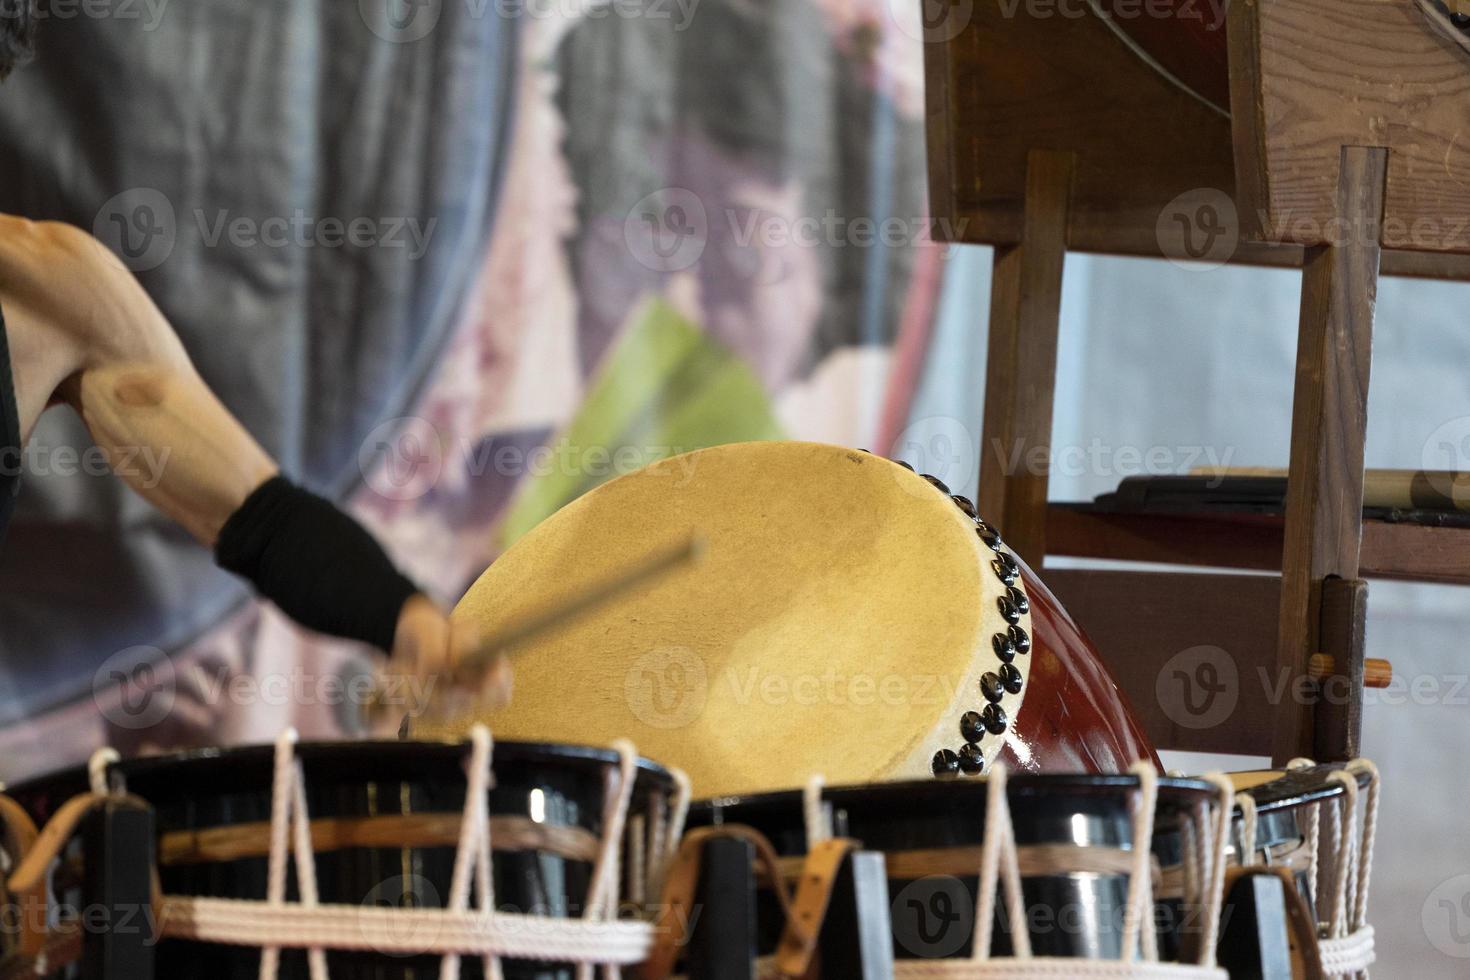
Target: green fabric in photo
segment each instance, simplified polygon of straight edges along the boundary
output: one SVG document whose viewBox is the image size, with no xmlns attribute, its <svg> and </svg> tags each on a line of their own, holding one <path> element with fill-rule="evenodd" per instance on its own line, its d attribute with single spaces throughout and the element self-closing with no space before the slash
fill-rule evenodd
<svg viewBox="0 0 1470 980">
<path fill-rule="evenodd" d="M 606 356 L 572 422 L 550 442 L 549 464 L 525 477 L 501 526 L 498 542 L 502 550 L 573 499 L 612 477 L 671 455 L 726 443 L 784 437 L 768 396 L 756 375 L 743 360 L 709 337 L 665 301 L 656 297 L 637 306 L 620 338 Z"/>
</svg>

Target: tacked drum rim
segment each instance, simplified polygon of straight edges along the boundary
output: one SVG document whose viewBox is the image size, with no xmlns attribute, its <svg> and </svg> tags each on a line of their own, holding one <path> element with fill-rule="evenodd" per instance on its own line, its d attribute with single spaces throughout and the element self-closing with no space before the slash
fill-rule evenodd
<svg viewBox="0 0 1470 980">
<path fill-rule="evenodd" d="M 938 478 L 924 473 L 922 478 L 941 493 L 949 497 L 974 526 L 982 558 L 990 574 L 981 573 L 986 609 L 988 653 L 982 648 L 973 659 L 970 672 L 956 690 L 956 701 L 939 725 L 919 744 L 916 755 L 927 754 L 930 772 L 938 778 L 981 775 L 988 772 L 1012 736 L 1029 684 L 1034 637 L 1031 607 L 1019 558 L 1004 542 L 999 532 L 979 515 L 971 500 L 955 494 Z M 922 760 L 910 759 L 903 769 L 910 772 L 922 770 Z M 912 468 L 899 460 L 898 465 L 908 470 Z"/>
</svg>

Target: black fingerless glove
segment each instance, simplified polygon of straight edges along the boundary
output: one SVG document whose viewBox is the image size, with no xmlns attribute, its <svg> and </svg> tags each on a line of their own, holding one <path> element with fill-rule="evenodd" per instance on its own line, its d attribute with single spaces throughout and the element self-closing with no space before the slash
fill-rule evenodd
<svg viewBox="0 0 1470 980">
<path fill-rule="evenodd" d="M 407 599 L 420 590 L 400 573 L 375 539 L 359 523 L 326 500 L 278 476 L 259 486 L 224 524 L 214 550 L 218 565 L 250 581 L 259 591 L 300 624 L 321 632 L 362 641 L 388 652 L 392 647 L 399 614 Z"/>
</svg>

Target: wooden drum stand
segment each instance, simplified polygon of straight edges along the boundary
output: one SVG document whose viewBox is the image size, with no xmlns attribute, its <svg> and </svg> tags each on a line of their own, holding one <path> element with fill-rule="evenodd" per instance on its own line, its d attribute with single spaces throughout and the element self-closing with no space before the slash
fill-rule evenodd
<svg viewBox="0 0 1470 980">
<path fill-rule="evenodd" d="M 1179 79 L 1209 72 L 1201 25 L 1159 23 L 1169 17 L 1211 19 L 1216 5 L 1197 2 L 1134 5 L 1135 24 L 1099 15 L 1123 9 L 1123 1 L 932 0 L 925 26 L 930 190 L 935 239 L 995 245 L 978 504 L 1034 568 L 1049 554 L 1281 571 L 1279 577 L 1052 570 L 1047 579 L 1099 646 L 1161 748 L 1342 760 L 1358 755 L 1364 670 L 1364 576 L 1470 583 L 1470 530 L 1362 520 L 1364 445 L 1374 303 L 1378 274 L 1470 279 L 1470 147 L 1458 136 L 1470 121 L 1470 55 L 1452 35 L 1436 28 L 1415 0 L 1235 0 L 1220 31 L 1228 33 L 1228 87 L 1222 74 L 1215 99 Z M 1063 260 L 1066 250 L 1301 267 L 1303 278 L 1285 517 L 1161 516 L 1048 504 L 1046 467 L 1008 473 L 997 448 L 1050 446 Z M 1238 666 L 1238 704 L 1224 722 L 1198 726 L 1177 723 L 1184 690 L 1171 693 L 1159 674 L 1181 649 L 1218 643 Z M 1178 57 L 1148 58 L 1169 42 L 1177 29 Z M 1180 68 L 1172 79 L 1157 69 L 1172 62 Z"/>
</svg>

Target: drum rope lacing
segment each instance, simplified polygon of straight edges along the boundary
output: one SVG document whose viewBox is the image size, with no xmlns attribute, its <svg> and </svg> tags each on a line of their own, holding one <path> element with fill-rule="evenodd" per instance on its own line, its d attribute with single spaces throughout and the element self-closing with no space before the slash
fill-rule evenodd
<svg viewBox="0 0 1470 980">
<path fill-rule="evenodd" d="M 1313 856 L 1309 879 L 1327 899 L 1319 929 L 1319 948 L 1324 974 L 1329 977 L 1368 980 L 1368 969 L 1376 958 L 1374 930 L 1366 919 L 1379 809 L 1380 773 L 1370 760 L 1359 759 L 1330 774 L 1329 781 L 1343 788 L 1342 794 L 1306 807 L 1303 832 Z M 1312 767 L 1315 763 L 1306 759 L 1293 759 L 1287 766 L 1289 771 Z M 1362 819 L 1358 821 L 1360 776 L 1366 781 Z"/>
<path fill-rule="evenodd" d="M 1203 901 L 1204 939 L 1198 964 L 1159 963 L 1156 934 L 1143 923 L 1152 921 L 1153 895 L 1152 843 L 1158 776 L 1153 766 L 1140 762 L 1129 771 L 1140 781 L 1132 812 L 1132 862 L 1124 922 L 1123 959 L 1108 961 L 1033 956 L 1026 928 L 1011 929 L 1014 957 L 991 958 L 997 887 L 1001 892 L 1008 923 L 1027 923 L 1018 854 L 1008 802 L 1006 768 L 997 764 L 988 777 L 985 826 L 982 841 L 974 943 L 971 959 L 902 960 L 894 964 L 895 976 L 907 980 L 982 980 L 996 978 L 1135 980 L 1227 980 L 1215 961 L 1231 819 L 1233 786 L 1221 775 L 1206 776 L 1218 791 L 1212 808 L 1197 813 L 1199 825 L 1192 835 L 1200 844 L 1186 848 L 1187 875 L 1198 884 Z M 821 781 L 815 778 L 807 784 L 803 807 L 809 843 L 830 837 L 830 813 L 821 805 Z"/>
<path fill-rule="evenodd" d="M 481 957 L 487 978 L 499 978 L 501 957 L 576 964 L 578 980 L 591 980 L 595 966 L 601 965 L 608 980 L 622 976 L 619 967 L 641 963 L 653 943 L 652 925 L 642 921 L 617 921 L 622 838 L 632 800 L 637 764 L 636 749 L 625 740 L 615 744 L 619 765 L 607 773 L 601 829 L 601 848 L 594 865 L 583 919 L 569 919 L 501 912 L 494 908 L 489 814 L 493 745 L 488 729 L 478 726 L 472 731 L 465 805 L 447 909 L 410 909 L 321 904 L 316 879 L 304 771 L 295 751 L 296 732 L 286 730 L 275 744 L 267 886 L 265 901 L 159 895 L 158 929 L 164 937 L 262 948 L 260 980 L 276 980 L 281 948 L 306 948 L 311 980 L 330 980 L 324 951 L 334 949 L 442 956 L 440 980 L 458 980 L 461 956 Z M 648 852 L 630 854 L 628 873 L 645 877 L 651 890 L 668 871 L 690 806 L 689 779 L 674 773 L 676 791 L 666 816 L 659 805 L 652 812 L 654 836 Z M 75 802 L 91 805 L 126 792 L 120 775 L 108 776 L 118 754 L 103 748 L 87 764 L 91 793 Z M 285 902 L 287 873 L 294 858 L 299 902 Z M 476 908 L 470 909 L 471 888 L 476 892 Z"/>
</svg>

